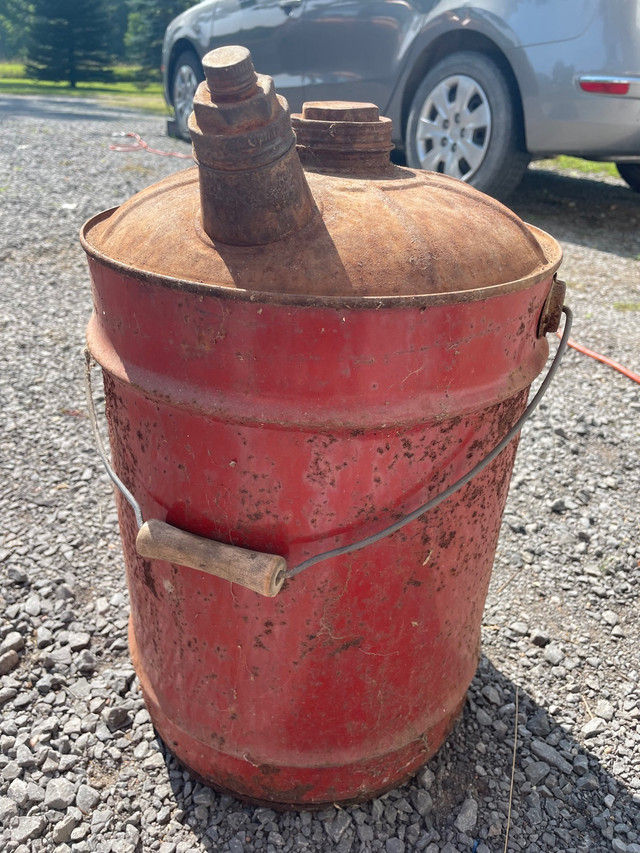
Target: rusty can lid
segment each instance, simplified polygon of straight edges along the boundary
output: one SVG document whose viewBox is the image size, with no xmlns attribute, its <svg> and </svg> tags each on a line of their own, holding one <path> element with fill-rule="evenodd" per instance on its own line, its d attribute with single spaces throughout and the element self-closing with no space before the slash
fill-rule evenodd
<svg viewBox="0 0 640 853">
<path fill-rule="evenodd" d="M 199 176 L 198 168 L 178 173 L 136 195 L 116 210 L 92 219 L 85 227 L 82 240 L 89 254 L 130 274 L 163 278 L 167 283 L 186 282 L 192 286 L 219 287 L 248 293 L 249 298 L 271 297 L 349 298 L 480 298 L 499 289 L 524 287 L 556 271 L 561 259 L 561 249 L 551 237 L 525 224 L 518 216 L 503 205 L 466 184 L 443 175 L 398 167 L 390 164 L 391 120 L 379 117 L 375 105 L 334 102 L 306 104 L 301 115 L 292 118 L 306 177 L 295 177 L 311 190 L 313 210 L 305 212 L 302 226 L 262 245 L 232 245 L 217 239 L 202 225 L 201 196 L 203 186 L 231 187 L 226 194 L 219 188 L 219 204 L 233 204 L 234 221 L 242 226 L 243 204 L 251 217 L 251 181 L 261 181 L 260 192 L 265 196 L 265 175 L 281 188 L 292 165 L 292 148 L 287 144 L 274 148 L 271 126 L 276 134 L 291 134 L 286 101 L 278 108 L 268 84 L 261 83 L 258 102 L 245 54 L 235 54 L 228 85 L 223 71 L 210 62 L 208 74 L 222 80 L 213 122 L 208 104 L 197 108 L 194 142 L 214 159 L 229 141 L 225 127 L 218 149 L 207 137 L 207 126 L 220 127 L 226 109 L 242 129 L 243 103 L 252 111 L 251 140 L 261 140 L 278 152 L 275 163 L 268 164 L 251 148 L 248 168 L 241 176 L 212 159 Z M 242 94 L 231 107 L 225 103 L 226 91 L 235 89 Z M 272 125 L 256 127 L 256 117 L 263 113 Z M 199 90 L 198 105 L 206 101 L 204 90 Z M 241 185 L 241 196 L 230 193 Z M 276 206 L 270 215 L 279 215 Z"/>
<path fill-rule="evenodd" d="M 463 184 L 436 174 L 396 170 L 390 179 L 374 180 L 308 174 L 309 183 L 320 212 L 305 228 L 276 242 L 250 248 L 211 242 L 200 223 L 198 171 L 191 169 L 174 175 L 140 193 L 117 209 L 90 219 L 83 230 L 84 249 L 103 263 L 131 275 L 166 279 L 168 284 L 180 282 L 274 295 L 307 295 L 311 297 L 384 297 L 459 294 L 461 299 L 475 290 L 514 289 L 555 272 L 561 261 L 561 249 L 549 235 L 527 225 L 501 204 Z"/>
</svg>

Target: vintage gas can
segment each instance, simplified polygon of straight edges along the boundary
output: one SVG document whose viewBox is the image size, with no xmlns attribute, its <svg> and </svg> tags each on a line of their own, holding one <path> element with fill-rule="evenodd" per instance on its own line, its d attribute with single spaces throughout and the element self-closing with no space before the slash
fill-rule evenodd
<svg viewBox="0 0 640 853">
<path fill-rule="evenodd" d="M 90 355 L 103 369 L 113 465 L 138 510 L 119 494 L 119 513 L 131 603 L 130 638 L 132 657 L 154 725 L 177 757 L 209 784 L 253 801 L 300 807 L 368 798 L 406 779 L 439 748 L 460 710 L 479 657 L 481 619 L 516 447 L 515 438 L 482 472 L 431 511 L 358 551 L 328 558 L 296 574 L 296 567 L 318 554 L 367 539 L 407 515 L 469 472 L 514 427 L 549 353 L 545 333 L 557 327 L 563 291 L 555 276 L 562 255 L 555 241 L 488 197 L 446 176 L 395 167 L 389 161 L 391 125 L 369 104 L 310 103 L 294 120 L 298 149 L 285 101 L 275 94 L 271 79 L 254 73 L 247 50 L 225 47 L 205 57 L 206 80 L 198 90 L 190 123 L 197 168 L 176 174 L 85 224 L 82 238 L 91 269 L 94 309 L 87 333 Z"/>
</svg>

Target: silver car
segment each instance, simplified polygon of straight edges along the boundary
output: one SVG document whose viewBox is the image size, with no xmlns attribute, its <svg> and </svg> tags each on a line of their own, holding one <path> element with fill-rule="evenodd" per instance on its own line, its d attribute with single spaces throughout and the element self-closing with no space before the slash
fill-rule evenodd
<svg viewBox="0 0 640 853">
<path fill-rule="evenodd" d="M 195 88 L 203 77 L 200 60 L 208 50 L 227 44 L 241 44 L 250 48 L 257 71 L 273 76 L 278 91 L 287 98 L 294 112 L 307 100 L 348 100 L 374 102 L 393 121 L 396 147 L 405 154 L 407 165 L 450 174 L 498 197 L 505 197 L 517 186 L 531 158 L 568 154 L 595 160 L 614 161 L 626 183 L 640 192 L 640 0 L 362 0 L 205 0 L 174 19 L 166 31 L 163 49 L 165 97 L 176 113 L 172 131 L 188 140 L 187 121 Z"/>
</svg>

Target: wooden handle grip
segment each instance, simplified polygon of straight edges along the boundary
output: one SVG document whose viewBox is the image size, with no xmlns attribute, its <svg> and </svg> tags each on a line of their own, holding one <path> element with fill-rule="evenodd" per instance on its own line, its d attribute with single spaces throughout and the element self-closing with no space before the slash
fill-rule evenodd
<svg viewBox="0 0 640 853">
<path fill-rule="evenodd" d="M 273 597 L 279 592 L 283 584 L 287 567 L 285 559 L 280 556 L 262 553 L 217 542 L 179 529 L 157 519 L 152 519 L 143 524 L 137 535 L 136 546 L 138 553 L 144 557 L 161 560 L 189 567 L 239 584 L 264 596 Z"/>
</svg>

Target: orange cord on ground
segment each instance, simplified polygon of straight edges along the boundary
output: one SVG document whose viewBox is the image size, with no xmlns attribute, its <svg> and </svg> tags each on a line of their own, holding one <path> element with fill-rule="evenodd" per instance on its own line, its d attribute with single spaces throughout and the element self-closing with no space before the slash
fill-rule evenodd
<svg viewBox="0 0 640 853">
<path fill-rule="evenodd" d="M 568 341 L 568 346 L 583 354 L 588 356 L 618 371 L 628 378 L 640 384 L 640 376 L 622 365 L 607 357 L 577 343 L 570 338 Z"/>
<path fill-rule="evenodd" d="M 128 132 L 122 135 L 136 140 L 135 144 L 127 145 L 110 145 L 109 149 L 113 151 L 124 152 L 132 152 L 141 150 L 145 150 L 151 153 L 162 156 L 166 156 L 193 160 L 192 154 L 187 154 L 163 151 L 152 148 L 135 132 Z"/>
</svg>

